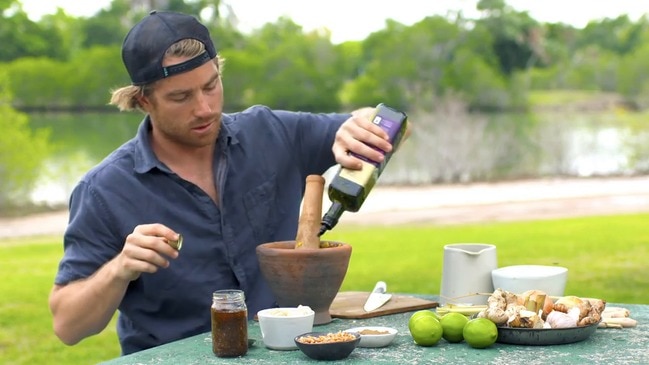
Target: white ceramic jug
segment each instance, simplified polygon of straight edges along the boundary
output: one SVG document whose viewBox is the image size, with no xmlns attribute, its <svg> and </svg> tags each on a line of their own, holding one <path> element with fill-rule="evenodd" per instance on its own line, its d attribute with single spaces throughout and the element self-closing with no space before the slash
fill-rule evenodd
<svg viewBox="0 0 649 365">
<path fill-rule="evenodd" d="M 443 267 L 440 295 L 440 303 L 486 305 L 488 295 L 477 295 L 477 293 L 490 293 L 494 291 L 491 272 L 498 267 L 496 250 L 496 246 L 491 244 L 471 243 L 464 243 L 460 244 L 449 244 L 444 246 Z"/>
</svg>

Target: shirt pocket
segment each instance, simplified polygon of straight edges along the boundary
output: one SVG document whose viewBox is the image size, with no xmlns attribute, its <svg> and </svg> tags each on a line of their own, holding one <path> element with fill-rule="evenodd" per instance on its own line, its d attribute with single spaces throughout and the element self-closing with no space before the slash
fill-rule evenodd
<svg viewBox="0 0 649 365">
<path fill-rule="evenodd" d="M 243 202 L 247 217 L 255 238 L 260 242 L 263 243 L 271 236 L 277 224 L 278 217 L 282 214 L 278 210 L 276 184 L 276 176 L 274 173 L 268 180 L 247 192 L 243 197 Z"/>
</svg>

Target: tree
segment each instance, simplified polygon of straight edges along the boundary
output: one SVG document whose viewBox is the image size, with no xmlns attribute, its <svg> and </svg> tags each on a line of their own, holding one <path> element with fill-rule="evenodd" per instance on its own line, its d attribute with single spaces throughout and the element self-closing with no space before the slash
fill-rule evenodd
<svg viewBox="0 0 649 365">
<path fill-rule="evenodd" d="M 121 45 L 126 34 L 131 27 L 146 14 L 146 11 L 138 8 L 132 9 L 131 5 L 129 0 L 113 0 L 107 9 L 103 9 L 93 16 L 88 18 L 84 18 L 80 20 L 81 33 L 84 37 L 82 45 L 85 49 L 94 46 Z"/>
<path fill-rule="evenodd" d="M 68 15 L 60 8 L 53 14 L 43 16 L 39 22 L 42 26 L 55 32 L 59 35 L 60 41 L 60 48 L 58 53 L 60 53 L 60 60 L 65 61 L 81 49 L 85 36 L 81 26 L 81 19 Z"/>
<path fill-rule="evenodd" d="M 44 108 L 53 107 L 71 104 L 67 90 L 66 84 L 69 84 L 72 70 L 66 63 L 48 58 L 42 57 L 35 58 L 29 57 L 23 57 L 10 63 L 5 66 L 9 76 L 8 84 L 12 91 L 12 102 L 14 106 L 22 108 L 39 107 Z M 72 87 L 79 87 L 79 84 Z M 88 92 L 87 88 L 83 91 Z"/>
<path fill-rule="evenodd" d="M 649 26 L 646 17 L 642 17 L 637 23 L 633 23 L 626 14 L 613 19 L 607 18 L 600 21 L 591 21 L 586 26 L 579 34 L 576 44 L 577 48 L 587 48 L 593 46 L 622 55 L 629 53 L 643 45 L 642 35 Z"/>
<path fill-rule="evenodd" d="M 340 106 L 337 95 L 344 78 L 335 68 L 338 55 L 327 34 L 316 32 L 304 34 L 301 26 L 286 18 L 280 18 L 277 22 L 267 24 L 250 36 L 250 40 L 246 50 L 247 56 L 258 60 L 247 64 L 258 67 L 247 71 L 256 76 L 245 90 L 246 102 L 250 104 L 265 104 L 275 108 L 292 109 L 310 111 L 323 111 L 338 110 Z"/>
<path fill-rule="evenodd" d="M 632 103 L 640 109 L 645 109 L 649 107 L 649 70 L 647 67 L 647 60 L 649 56 L 649 44 L 646 44 L 633 52 L 623 57 L 619 69 L 620 81 L 618 87 L 618 91 L 628 99 Z M 649 36 L 649 32 L 646 34 Z"/>
<path fill-rule="evenodd" d="M 6 0 L 0 3 L 0 43 L 1 47 L 0 56 L 0 62 L 5 61 L 10 61 L 22 57 L 47 57 L 61 59 L 67 55 L 67 50 L 63 47 L 61 37 L 57 29 L 50 26 L 46 23 L 37 23 L 30 20 L 27 15 L 21 8 L 20 4 Z"/>
<path fill-rule="evenodd" d="M 442 82 L 443 77 L 459 41 L 461 32 L 460 28 L 440 16 L 426 18 L 410 27 L 392 20 L 387 20 L 385 29 L 373 33 L 362 42 L 362 53 L 360 57 L 359 76 L 354 80 L 346 84 L 342 92 L 345 97 L 344 102 L 349 105 L 376 104 L 383 101 L 398 109 L 407 110 L 425 104 L 444 89 Z"/>
<path fill-rule="evenodd" d="M 29 121 L 27 115 L 15 111 L 11 106 L 11 94 L 8 88 L 8 78 L 5 71 L 0 70 L 0 116 L 0 130 L 4 131 L 0 135 L 0 211 L 5 211 L 10 207 L 19 205 L 27 201 L 28 193 L 32 190 L 39 175 L 40 168 L 50 152 L 49 135 L 47 130 L 40 130 L 34 133 L 28 126 Z"/>
<path fill-rule="evenodd" d="M 494 38 L 492 45 L 494 52 L 498 57 L 502 73 L 510 75 L 517 70 L 525 70 L 545 61 L 543 30 L 537 21 L 530 17 L 527 12 L 518 12 L 507 6 L 504 0 L 480 0 L 477 4 L 477 9 L 483 12 L 483 17 L 476 22 L 476 28 L 485 27 L 487 32 L 491 33 Z"/>
</svg>

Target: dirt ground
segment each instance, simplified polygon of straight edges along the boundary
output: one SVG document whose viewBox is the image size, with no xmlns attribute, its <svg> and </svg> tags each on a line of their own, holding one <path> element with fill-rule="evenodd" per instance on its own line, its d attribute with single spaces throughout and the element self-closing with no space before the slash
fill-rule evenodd
<svg viewBox="0 0 649 365">
<path fill-rule="evenodd" d="M 375 187 L 359 212 L 344 214 L 339 224 L 348 225 L 380 224 L 384 225 L 414 223 L 442 225 L 487 222 L 563 218 L 568 217 L 602 215 L 649 212 L 649 176 L 622 178 L 554 179 L 456 185 L 440 185 L 421 187 Z M 45 235 L 62 235 L 67 223 L 68 211 L 32 215 L 18 218 L 0 218 L 0 238 L 23 237 Z M 328 199 L 324 197 L 324 208 L 328 208 Z"/>
</svg>

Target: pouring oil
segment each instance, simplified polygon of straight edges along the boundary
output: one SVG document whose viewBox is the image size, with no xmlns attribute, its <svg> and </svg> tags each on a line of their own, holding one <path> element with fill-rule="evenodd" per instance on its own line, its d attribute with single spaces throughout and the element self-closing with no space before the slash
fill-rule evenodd
<svg viewBox="0 0 649 365">
<path fill-rule="evenodd" d="M 353 155 L 362 160 L 362 167 L 359 171 L 345 168 L 341 168 L 333 178 L 328 189 L 328 196 L 332 203 L 330 207 L 321 220 L 321 226 L 318 236 L 333 228 L 337 223 L 344 211 L 357 212 L 360 208 L 381 174 L 389 160 L 400 144 L 407 128 L 407 114 L 387 106 L 382 103 L 377 106 L 372 122 L 382 128 L 389 135 L 389 140 L 393 147 L 391 152 L 386 153 L 375 147 L 385 155 L 383 162 L 379 163 L 355 154 Z"/>
</svg>

